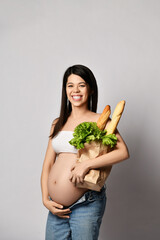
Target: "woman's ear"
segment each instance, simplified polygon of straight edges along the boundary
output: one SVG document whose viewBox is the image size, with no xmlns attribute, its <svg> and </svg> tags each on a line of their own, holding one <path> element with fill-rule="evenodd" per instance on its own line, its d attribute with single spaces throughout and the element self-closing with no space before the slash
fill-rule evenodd
<svg viewBox="0 0 160 240">
<path fill-rule="evenodd" d="M 90 97 L 94 92 L 94 90 L 90 90 Z"/>
<path fill-rule="evenodd" d="M 90 97 L 94 92 L 93 88 L 92 90 L 91 87 L 89 85 L 90 84 L 86 84 L 88 85 L 88 91 Z"/>
</svg>

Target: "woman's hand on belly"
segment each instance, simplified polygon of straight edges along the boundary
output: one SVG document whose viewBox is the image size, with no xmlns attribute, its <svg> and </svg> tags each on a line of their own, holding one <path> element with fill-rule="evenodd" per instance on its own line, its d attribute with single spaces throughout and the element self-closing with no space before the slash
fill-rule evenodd
<svg viewBox="0 0 160 240">
<path fill-rule="evenodd" d="M 79 182 L 83 183 L 85 175 L 87 174 L 89 170 L 89 166 L 88 161 L 83 161 L 85 162 L 75 163 L 74 163 L 71 169 L 71 173 L 69 179 L 72 183 L 76 184 L 77 183 L 81 183 Z"/>
<path fill-rule="evenodd" d="M 44 203 L 44 205 L 51 213 L 52 211 L 52 214 L 56 215 L 61 218 L 69 218 L 69 215 L 65 215 L 71 213 L 71 210 L 68 208 L 63 210 L 62 207 L 63 209 L 63 205 L 59 204 L 54 201 L 50 200 L 46 200 Z"/>
</svg>

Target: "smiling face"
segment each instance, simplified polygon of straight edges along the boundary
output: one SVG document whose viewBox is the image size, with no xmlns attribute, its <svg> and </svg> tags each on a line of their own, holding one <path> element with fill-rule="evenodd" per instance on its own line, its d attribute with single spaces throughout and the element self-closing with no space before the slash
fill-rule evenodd
<svg viewBox="0 0 160 240">
<path fill-rule="evenodd" d="M 68 100 L 70 101 L 73 106 L 77 106 L 88 105 L 89 89 L 90 89 L 88 84 L 79 76 L 74 74 L 71 74 L 68 78 L 66 85 L 66 92 Z"/>
</svg>

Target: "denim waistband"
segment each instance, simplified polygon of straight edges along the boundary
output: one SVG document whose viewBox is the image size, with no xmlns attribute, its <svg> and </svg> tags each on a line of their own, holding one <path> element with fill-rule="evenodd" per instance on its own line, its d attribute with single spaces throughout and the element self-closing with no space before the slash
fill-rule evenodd
<svg viewBox="0 0 160 240">
<path fill-rule="evenodd" d="M 102 198 L 104 195 L 106 191 L 106 185 L 105 183 L 99 192 L 98 191 L 90 190 L 85 193 L 84 194 L 83 196 L 74 203 L 71 205 L 67 207 L 63 207 L 66 208 L 71 208 L 76 205 L 86 201 L 90 202 L 91 201 Z"/>
</svg>

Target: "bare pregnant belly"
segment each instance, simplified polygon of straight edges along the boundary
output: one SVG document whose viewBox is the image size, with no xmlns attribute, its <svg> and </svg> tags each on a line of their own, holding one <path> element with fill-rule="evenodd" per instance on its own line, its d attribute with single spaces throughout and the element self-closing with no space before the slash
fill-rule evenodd
<svg viewBox="0 0 160 240">
<path fill-rule="evenodd" d="M 78 200 L 88 189 L 75 187 L 74 185 L 69 179 L 70 174 L 72 165 L 76 162 L 76 154 L 70 153 L 63 153 L 59 154 L 55 162 L 50 171 L 48 179 L 48 189 L 49 195 L 52 199 L 52 200 L 65 206 L 68 206 L 72 204 Z"/>
</svg>

